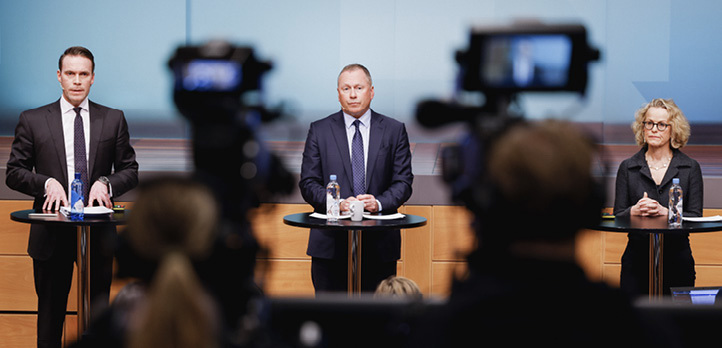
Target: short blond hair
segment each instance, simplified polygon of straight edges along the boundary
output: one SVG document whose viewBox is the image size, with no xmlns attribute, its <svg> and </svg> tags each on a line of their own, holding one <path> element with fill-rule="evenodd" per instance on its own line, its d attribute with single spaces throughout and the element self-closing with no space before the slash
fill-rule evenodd
<svg viewBox="0 0 722 348">
<path fill-rule="evenodd" d="M 366 76 L 370 85 L 372 86 L 373 84 L 370 72 L 369 71 L 364 65 L 356 63 L 352 63 L 354 64 L 349 64 L 343 67 L 337 78 L 337 82 L 338 81 L 343 73 L 348 71 L 361 70 Z"/>
<path fill-rule="evenodd" d="M 215 239 L 216 229 L 219 218 L 219 208 L 214 196 L 204 184 L 187 178 L 175 177 L 163 177 L 143 183 L 139 189 L 139 193 L 126 227 L 126 231 L 131 247 L 144 257 L 150 260 L 162 260 L 165 255 L 173 251 L 178 251 L 192 258 L 202 258 L 208 254 Z"/>
<path fill-rule="evenodd" d="M 636 143 L 640 146 L 646 145 L 644 137 L 644 123 L 646 120 L 646 113 L 651 108 L 656 107 L 665 109 L 668 113 L 668 122 L 670 126 L 670 144 L 672 148 L 679 149 L 686 145 L 691 134 L 689 122 L 681 110 L 672 99 L 665 99 L 657 98 L 644 105 L 635 112 L 635 119 L 631 126 L 635 136 Z"/>
<path fill-rule="evenodd" d="M 422 292 L 416 283 L 412 280 L 408 278 L 396 276 L 390 276 L 379 283 L 375 292 L 375 297 L 401 297 L 422 298 Z"/>
</svg>

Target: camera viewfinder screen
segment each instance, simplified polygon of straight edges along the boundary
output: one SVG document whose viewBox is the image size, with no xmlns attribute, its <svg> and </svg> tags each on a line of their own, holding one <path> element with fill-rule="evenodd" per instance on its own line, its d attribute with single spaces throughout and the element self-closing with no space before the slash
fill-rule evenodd
<svg viewBox="0 0 722 348">
<path fill-rule="evenodd" d="M 242 65 L 238 62 L 218 60 L 201 60 L 190 61 L 182 67 L 181 78 L 177 81 L 181 83 L 179 88 L 187 91 L 210 92 L 225 92 L 232 91 L 238 88 L 242 80 Z"/>
<path fill-rule="evenodd" d="M 572 51 L 572 43 L 571 38 L 565 35 L 546 34 L 538 35 L 506 35 L 489 37 L 482 44 L 482 50 L 480 75 L 483 84 L 490 87 L 509 88 L 530 88 L 551 89 L 564 87 L 568 82 Z"/>
</svg>

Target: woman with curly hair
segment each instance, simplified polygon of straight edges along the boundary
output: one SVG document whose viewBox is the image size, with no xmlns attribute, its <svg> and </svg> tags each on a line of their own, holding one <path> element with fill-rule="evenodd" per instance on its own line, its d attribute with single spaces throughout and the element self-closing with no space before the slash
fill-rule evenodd
<svg viewBox="0 0 722 348">
<path fill-rule="evenodd" d="M 668 212 L 667 205 L 669 193 L 673 178 L 679 178 L 684 194 L 683 209 L 683 216 L 701 216 L 703 207 L 703 180 L 700 166 L 697 161 L 684 154 L 680 149 L 687 144 L 690 134 L 690 126 L 685 116 L 672 99 L 654 99 L 636 112 L 632 126 L 637 144 L 642 147 L 636 154 L 621 163 L 617 172 L 614 211 L 615 216 L 641 216 L 646 217 L 667 216 Z M 688 234 L 669 234 L 664 238 L 663 273 L 663 294 L 670 294 L 670 287 L 695 286 L 695 268 Z M 633 295 L 649 294 L 649 240 L 647 236 L 629 233 L 627 246 L 622 257 L 621 287 Z"/>
</svg>

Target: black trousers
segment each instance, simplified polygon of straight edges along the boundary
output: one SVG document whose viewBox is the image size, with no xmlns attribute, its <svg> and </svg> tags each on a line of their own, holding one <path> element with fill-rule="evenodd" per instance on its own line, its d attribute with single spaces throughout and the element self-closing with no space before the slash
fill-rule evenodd
<svg viewBox="0 0 722 348">
<path fill-rule="evenodd" d="M 37 347 L 62 347 L 63 325 L 66 313 L 68 296 L 71 286 L 77 247 L 76 233 L 59 230 L 58 243 L 51 257 L 45 260 L 33 259 L 35 290 L 38 297 L 37 334 Z M 112 278 L 113 254 L 112 252 L 115 234 L 115 228 L 92 229 L 90 235 L 90 295 L 92 313 L 107 307 L 109 300 L 109 295 Z"/>
<path fill-rule="evenodd" d="M 670 287 L 694 287 L 696 278 L 695 263 L 691 249 L 688 235 L 665 235 L 663 240 L 662 277 L 664 295 L 670 295 Z M 628 243 L 621 260 L 621 270 L 620 287 L 631 296 L 636 296 L 649 294 L 649 235 L 635 235 L 629 234 Z"/>
<path fill-rule="evenodd" d="M 348 263 L 347 259 L 327 259 L 312 257 L 312 279 L 316 294 L 327 292 L 348 292 Z M 361 272 L 361 288 L 362 292 L 374 292 L 379 282 L 397 273 L 397 264 L 396 260 L 384 262 L 362 259 Z"/>
</svg>

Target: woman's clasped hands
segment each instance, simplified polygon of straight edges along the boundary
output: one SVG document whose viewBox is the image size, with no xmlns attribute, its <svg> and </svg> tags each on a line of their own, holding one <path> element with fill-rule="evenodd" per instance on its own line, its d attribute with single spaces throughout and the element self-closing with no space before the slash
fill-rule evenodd
<svg viewBox="0 0 722 348">
<path fill-rule="evenodd" d="M 645 191 L 643 197 L 632 207 L 631 211 L 631 215 L 636 216 L 645 216 L 649 217 L 662 216 L 666 216 L 668 212 L 667 208 L 663 206 L 656 201 L 648 197 L 648 195 Z"/>
</svg>

